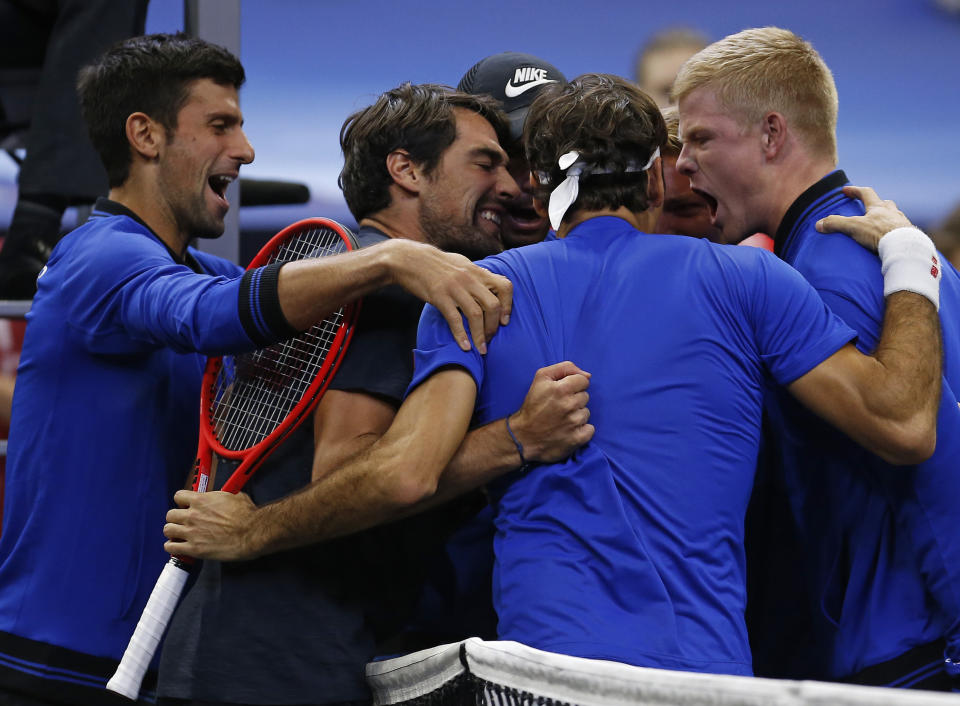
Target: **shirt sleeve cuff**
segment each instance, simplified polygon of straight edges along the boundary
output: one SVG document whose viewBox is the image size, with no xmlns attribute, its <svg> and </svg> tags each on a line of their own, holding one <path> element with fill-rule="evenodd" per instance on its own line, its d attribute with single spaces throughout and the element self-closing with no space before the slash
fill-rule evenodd
<svg viewBox="0 0 960 706">
<path fill-rule="evenodd" d="M 278 293 L 278 282 L 280 269 L 284 263 L 274 263 L 266 266 L 246 271 L 243 276 L 239 292 L 239 314 L 241 322 L 248 336 L 259 348 L 293 336 L 299 333 L 285 318 L 280 305 Z"/>
</svg>

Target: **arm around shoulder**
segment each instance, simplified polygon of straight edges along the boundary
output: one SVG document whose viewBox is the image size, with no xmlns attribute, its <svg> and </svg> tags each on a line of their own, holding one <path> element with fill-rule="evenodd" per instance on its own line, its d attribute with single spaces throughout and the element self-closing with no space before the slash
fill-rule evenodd
<svg viewBox="0 0 960 706">
<path fill-rule="evenodd" d="M 164 545 L 168 553 L 223 560 L 247 559 L 353 533 L 406 515 L 411 508 L 436 493 L 439 477 L 462 441 L 472 415 L 476 386 L 469 374 L 457 367 L 440 370 L 419 386 L 402 405 L 389 429 L 376 442 L 305 488 L 280 500 L 256 508 L 244 494 L 178 492 L 175 499 L 180 508 L 169 511 L 164 532 L 170 541 Z"/>
<path fill-rule="evenodd" d="M 863 356 L 849 344 L 788 387 L 802 402 L 876 454 L 893 464 L 918 464 L 934 453 L 943 359 L 942 337 L 938 315 L 939 304 L 940 264 L 933 243 L 906 218 L 893 201 L 882 201 L 871 188 L 847 186 L 843 192 L 864 202 L 865 215 L 853 217 L 828 216 L 816 224 L 821 232 L 840 231 L 880 255 L 886 310 L 880 340 L 872 356 Z"/>
<path fill-rule="evenodd" d="M 789 385 L 788 390 L 810 409 L 847 434 L 860 444 L 890 463 L 900 465 L 920 463 L 934 453 L 936 442 L 936 422 L 941 382 L 942 350 L 939 320 L 933 304 L 923 296 L 904 291 L 889 295 L 880 343 L 872 356 L 863 355 L 850 343 Z"/>
<path fill-rule="evenodd" d="M 471 335 L 479 350 L 485 353 L 485 343 L 494 333 L 499 325 L 508 323 L 512 301 L 512 286 L 507 279 L 477 266 L 461 255 L 443 252 L 432 246 L 405 239 L 392 239 L 383 243 L 335 257 L 309 259 L 287 264 L 282 268 L 278 285 L 278 296 L 283 313 L 290 325 L 299 330 L 305 329 L 338 307 L 388 284 L 397 284 L 415 296 L 434 305 L 445 318 L 461 348 L 468 351 L 471 346 L 461 317 L 466 317 Z"/>
</svg>

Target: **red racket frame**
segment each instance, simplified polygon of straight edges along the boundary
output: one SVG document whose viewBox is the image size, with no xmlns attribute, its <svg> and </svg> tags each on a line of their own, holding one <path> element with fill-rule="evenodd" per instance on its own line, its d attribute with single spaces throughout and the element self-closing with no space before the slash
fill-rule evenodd
<svg viewBox="0 0 960 706">
<path fill-rule="evenodd" d="M 231 475 L 221 490 L 237 493 L 275 448 L 310 415 L 332 380 L 352 337 L 361 302 L 357 301 L 344 307 L 341 322 L 321 367 L 296 404 L 277 427 L 258 443 L 241 450 L 225 449 L 213 433 L 213 400 L 218 375 L 223 363 L 223 357 L 213 357 L 207 360 L 202 384 L 200 433 L 193 488 L 203 493 L 209 484 L 213 452 L 227 459 L 241 460 L 241 464 Z M 152 593 L 116 672 L 106 688 L 134 700 L 138 697 L 140 685 L 181 594 L 192 559 L 188 557 L 172 557 L 165 567 Z M 273 254 L 297 233 L 306 228 L 327 228 L 339 233 L 345 245 L 345 251 L 353 250 L 357 244 L 349 230 L 332 220 L 323 218 L 313 218 L 300 221 L 285 228 L 267 242 L 250 263 L 247 270 L 266 265 Z"/>
</svg>

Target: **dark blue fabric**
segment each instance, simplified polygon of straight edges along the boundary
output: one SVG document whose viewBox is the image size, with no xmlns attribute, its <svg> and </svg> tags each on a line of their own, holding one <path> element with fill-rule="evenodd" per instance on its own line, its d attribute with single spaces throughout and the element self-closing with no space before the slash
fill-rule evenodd
<svg viewBox="0 0 960 706">
<path fill-rule="evenodd" d="M 389 286 L 365 297 L 361 305 L 356 334 L 351 342 L 349 351 L 331 385 L 331 389 L 359 391 L 384 397 L 399 405 L 413 373 L 413 351 L 416 341 L 416 326 L 424 303 L 398 286 Z M 370 226 L 360 229 L 357 235 L 358 244 L 363 248 L 388 240 L 387 236 Z"/>
<path fill-rule="evenodd" d="M 938 421 L 938 443 L 933 458 L 915 467 L 894 467 L 873 456 L 778 392 L 771 399 L 770 412 L 779 451 L 775 458 L 793 506 L 814 604 L 811 626 L 815 634 L 814 659 L 820 661 L 818 677 L 842 678 L 944 636 L 951 656 L 960 656 L 960 510 L 955 495 L 960 479 L 960 416 L 954 391 L 960 390 L 960 275 L 942 256 L 941 317 L 944 345 L 944 389 Z M 846 176 L 837 170 L 812 187 L 790 209 L 776 236 L 776 251 L 816 288 L 829 308 L 858 332 L 858 348 L 869 353 L 877 346 L 884 313 L 883 281 L 878 258 L 841 234 L 817 234 L 814 223 L 828 214 L 862 215 L 864 206 L 841 193 Z"/>
<path fill-rule="evenodd" d="M 167 636 L 161 658 L 158 691 L 161 697 L 243 704 L 319 704 L 371 698 L 364 677 L 364 665 L 374 654 L 375 632 L 368 617 L 373 603 L 398 586 L 400 579 L 388 566 L 379 549 L 403 531 L 400 524 L 350 537 L 244 562 L 204 562 L 199 577 L 177 610 Z M 329 389 L 363 392 L 399 403 L 412 374 L 412 350 L 422 302 L 398 287 L 388 287 L 364 298 L 354 337 Z M 244 489 L 258 505 L 286 496 L 310 483 L 314 450 L 312 418 L 306 421 L 260 468 Z M 362 248 L 387 240 L 387 236 L 367 226 L 356 234 Z M 230 473 L 219 473 L 220 484 Z"/>
<path fill-rule="evenodd" d="M 162 647 L 157 692 L 161 697 L 243 704 L 317 704 L 369 697 L 362 668 L 373 653 L 373 638 L 364 621 L 370 576 L 358 568 L 357 541 L 349 538 L 242 562 L 203 561 L 197 580 L 179 604 Z M 313 451 L 313 428 L 308 420 L 262 466 L 243 489 L 260 505 L 301 489 L 310 482 Z M 218 472 L 218 485 L 231 475 L 229 467 Z"/>
<path fill-rule="evenodd" d="M 515 287 L 512 322 L 497 333 L 486 356 L 459 350 L 437 310 L 427 307 L 421 320 L 412 388 L 443 365 L 466 367 L 478 384 L 476 423 L 497 419 L 519 408 L 536 368 L 568 359 L 592 373 L 589 405 L 597 436 L 565 462 L 509 475 L 490 487 L 496 518 L 494 601 L 499 620 L 499 637 L 562 653 L 656 667 L 750 675 L 751 661 L 744 623 L 743 519 L 752 481 L 760 435 L 762 391 L 768 373 L 783 385 L 806 373 L 853 338 L 853 332 L 832 315 L 800 276 L 766 251 L 715 245 L 700 239 L 642 234 L 618 218 L 595 218 L 575 228 L 565 239 L 528 246 L 484 260 L 483 265 L 510 278 Z"/>
</svg>

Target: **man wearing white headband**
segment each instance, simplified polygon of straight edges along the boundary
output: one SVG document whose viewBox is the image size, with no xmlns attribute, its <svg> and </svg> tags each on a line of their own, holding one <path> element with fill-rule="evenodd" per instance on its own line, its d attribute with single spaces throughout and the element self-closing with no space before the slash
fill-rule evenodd
<svg viewBox="0 0 960 706">
<path fill-rule="evenodd" d="M 934 304 L 938 280 L 927 271 L 909 273 L 930 240 L 911 228 L 920 255 L 890 263 L 891 278 L 926 292 L 894 291 L 888 296 L 886 327 L 874 358 L 860 354 L 850 342 L 856 334 L 830 313 L 802 277 L 767 251 L 716 245 L 704 240 L 649 234 L 663 193 L 658 150 L 667 133 L 658 107 L 636 87 L 617 77 L 589 74 L 544 92 L 532 105 L 525 129 L 525 143 L 541 208 L 578 163 L 577 195 L 559 208 L 558 239 L 511 250 L 481 261 L 487 269 L 508 275 L 514 285 L 514 313 L 483 354 L 463 353 L 434 308 L 427 308 L 420 323 L 413 382 L 389 430 L 364 453 L 308 489 L 322 500 L 310 518 L 314 538 L 334 535 L 339 524 L 369 514 L 375 498 L 362 505 L 336 489 L 378 470 L 385 484 L 403 478 L 409 503 L 455 490 L 464 479 L 441 473 L 469 426 L 504 417 L 521 469 L 487 483 L 497 523 L 494 597 L 500 638 L 571 655 L 663 668 L 738 674 L 751 674 L 751 656 L 744 623 L 743 521 L 759 445 L 763 386 L 769 376 L 844 431 L 895 463 L 914 462 L 932 453 L 940 374 L 939 332 Z M 573 422 L 596 430 L 592 440 L 563 462 L 532 465 L 513 416 L 536 369 L 566 359 L 591 372 L 588 409 L 586 389 L 571 400 Z M 882 234 L 907 220 L 877 199 L 877 211 L 859 228 Z M 300 528 L 274 540 L 275 549 L 307 536 Z M 230 496 L 222 502 L 243 503 L 242 497 Z"/>
<path fill-rule="evenodd" d="M 545 650 L 652 667 L 750 675 L 751 659 L 744 621 L 743 521 L 758 451 L 764 381 L 772 379 L 849 434 L 895 462 L 911 462 L 930 454 L 937 398 L 937 328 L 935 308 L 927 298 L 907 291 L 890 294 L 885 336 L 872 359 L 849 344 L 856 334 L 828 312 L 815 292 L 796 272 L 765 251 L 716 245 L 704 240 L 650 234 L 663 193 L 658 150 L 667 139 L 663 118 L 650 98 L 618 77 L 587 74 L 564 86 L 547 89 L 531 106 L 524 132 L 539 207 L 550 214 L 559 239 L 487 257 L 483 265 L 512 279 L 516 304 L 512 319 L 482 355 L 461 354 L 434 310 L 426 309 L 420 327 L 414 379 L 406 404 L 420 415 L 406 421 L 433 434 L 433 451 L 456 448 L 461 428 L 509 413 L 523 396 L 525 380 L 543 363 L 569 358 L 591 372 L 590 409 L 595 438 L 566 461 L 517 471 L 487 485 L 497 517 L 495 592 L 499 639 L 519 641 Z M 937 280 L 925 271 L 904 277 L 935 299 Z M 907 222 L 896 210 L 882 205 L 872 219 L 887 216 L 880 233 Z M 911 228 L 921 250 L 930 240 Z M 922 337 L 906 331 L 906 324 L 922 326 Z"/>
</svg>

